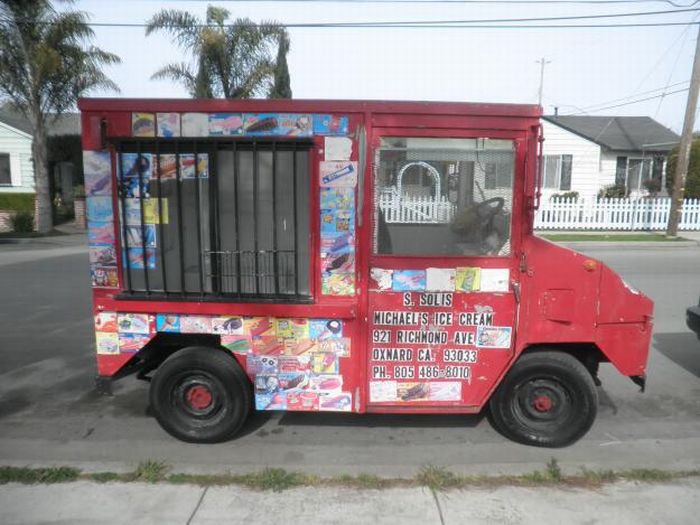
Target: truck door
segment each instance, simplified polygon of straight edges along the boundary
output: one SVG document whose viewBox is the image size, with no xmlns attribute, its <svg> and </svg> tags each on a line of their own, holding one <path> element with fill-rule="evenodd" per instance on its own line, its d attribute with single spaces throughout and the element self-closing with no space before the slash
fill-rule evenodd
<svg viewBox="0 0 700 525">
<path fill-rule="evenodd" d="M 515 290 L 518 286 L 517 263 L 514 254 L 513 217 L 520 213 L 521 199 L 514 199 L 514 188 L 519 189 L 517 166 L 518 148 L 515 140 L 480 138 L 437 138 L 428 136 L 391 136 L 386 130 L 373 140 L 377 148 L 372 178 L 372 245 L 369 259 L 368 324 L 368 411 L 394 411 L 398 408 L 417 411 L 475 410 L 483 404 L 513 355 L 517 308 Z"/>
</svg>

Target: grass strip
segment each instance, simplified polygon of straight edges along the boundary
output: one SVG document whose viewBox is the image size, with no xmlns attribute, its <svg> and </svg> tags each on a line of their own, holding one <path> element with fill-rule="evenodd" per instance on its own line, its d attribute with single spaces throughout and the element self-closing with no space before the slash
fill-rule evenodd
<svg viewBox="0 0 700 525">
<path fill-rule="evenodd" d="M 576 242 L 580 241 L 601 242 L 637 242 L 641 241 L 648 242 L 673 242 L 687 240 L 680 237 L 674 237 L 670 238 L 665 236 L 665 234 L 650 234 L 646 233 L 630 234 L 597 234 L 575 233 L 563 233 L 559 234 L 541 234 L 540 237 L 557 242 Z"/>
<path fill-rule="evenodd" d="M 77 481 L 81 476 L 81 470 L 68 467 L 55 467 L 35 468 L 0 466 L 0 484 L 12 482 L 27 484 L 35 484 L 39 483 L 48 484 L 61 483 Z"/>
<path fill-rule="evenodd" d="M 552 458 L 543 469 L 519 475 L 463 475 L 455 473 L 445 467 L 433 465 L 424 465 L 413 478 L 389 478 L 366 474 L 353 475 L 345 474 L 329 478 L 278 468 L 269 468 L 245 474 L 202 474 L 170 473 L 171 467 L 164 462 L 148 461 L 139 463 L 134 471 L 126 473 L 103 472 L 85 473 L 70 467 L 55 467 L 37 468 L 0 466 L 0 483 L 49 484 L 72 482 L 82 480 L 101 483 L 114 482 L 135 482 L 185 484 L 204 486 L 240 486 L 255 490 L 277 492 L 300 487 L 333 487 L 369 490 L 377 490 L 400 487 L 426 487 L 433 491 L 445 491 L 472 488 L 496 488 L 504 486 L 536 487 L 541 486 L 583 488 L 597 488 L 614 482 L 629 481 L 648 483 L 669 482 L 694 477 L 700 477 L 700 469 L 680 471 L 669 471 L 656 469 L 600 470 L 581 469 L 579 473 L 567 475 L 563 473 L 556 459 Z"/>
</svg>

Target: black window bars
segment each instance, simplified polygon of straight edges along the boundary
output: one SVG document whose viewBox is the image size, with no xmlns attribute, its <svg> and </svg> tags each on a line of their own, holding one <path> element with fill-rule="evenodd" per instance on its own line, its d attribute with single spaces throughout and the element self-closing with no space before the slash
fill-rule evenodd
<svg viewBox="0 0 700 525">
<path fill-rule="evenodd" d="M 144 299 L 260 301 L 265 302 L 311 302 L 310 283 L 309 209 L 310 205 L 310 151 L 313 141 L 306 139 L 179 139 L 132 138 L 113 141 L 116 154 L 123 272 L 122 298 Z"/>
</svg>

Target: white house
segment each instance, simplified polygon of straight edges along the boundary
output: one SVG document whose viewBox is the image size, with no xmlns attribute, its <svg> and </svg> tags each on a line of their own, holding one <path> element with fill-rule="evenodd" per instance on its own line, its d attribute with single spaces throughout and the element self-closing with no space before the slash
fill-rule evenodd
<svg viewBox="0 0 700 525">
<path fill-rule="evenodd" d="M 26 127 L 6 115 L 0 114 L 0 193 L 34 193 L 34 181 L 31 151 L 32 138 Z"/>
<path fill-rule="evenodd" d="M 31 147 L 32 143 L 31 128 L 28 122 L 24 117 L 5 106 L 0 108 L 0 193 L 35 193 L 33 165 Z M 47 129 L 49 138 L 68 135 L 80 136 L 80 119 L 78 113 L 66 113 L 49 122 Z M 64 200 L 72 200 L 72 187 L 73 167 L 71 162 L 58 162 L 53 164 L 54 176 L 54 187 L 62 189 Z"/>
<path fill-rule="evenodd" d="M 625 186 L 630 197 L 647 195 L 644 183 L 652 178 L 661 181 L 662 194 L 665 186 L 665 159 L 667 154 L 680 140 L 679 136 L 649 117 L 583 116 L 555 116 L 542 117 L 544 139 L 543 199 L 573 190 L 586 199 L 595 197 L 602 188 L 613 185 Z"/>
</svg>

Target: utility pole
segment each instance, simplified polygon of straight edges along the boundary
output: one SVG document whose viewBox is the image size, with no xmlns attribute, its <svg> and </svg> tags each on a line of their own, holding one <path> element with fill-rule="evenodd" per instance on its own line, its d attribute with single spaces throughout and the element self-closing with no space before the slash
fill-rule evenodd
<svg viewBox="0 0 700 525">
<path fill-rule="evenodd" d="M 666 234 L 667 237 L 676 237 L 678 228 L 682 213 L 685 184 L 688 168 L 693 136 L 693 130 L 700 86 L 700 29 L 699 27 L 691 79 L 686 108 L 674 180 L 669 218 Z"/>
<path fill-rule="evenodd" d="M 545 65 L 551 63 L 551 61 L 547 61 L 544 56 L 540 59 L 535 62 L 540 64 L 540 81 L 538 95 L 538 105 L 542 105 L 543 92 L 544 72 Z"/>
</svg>

